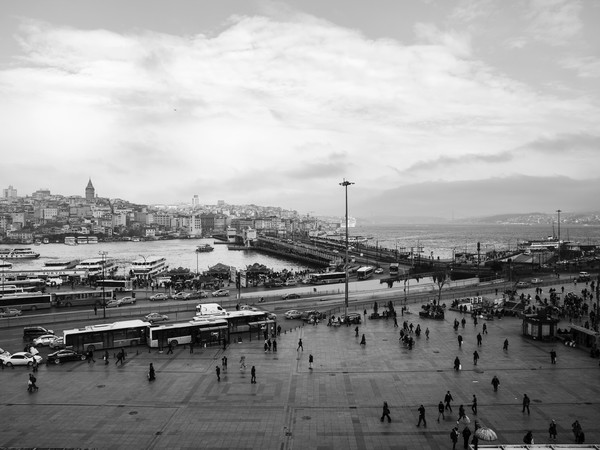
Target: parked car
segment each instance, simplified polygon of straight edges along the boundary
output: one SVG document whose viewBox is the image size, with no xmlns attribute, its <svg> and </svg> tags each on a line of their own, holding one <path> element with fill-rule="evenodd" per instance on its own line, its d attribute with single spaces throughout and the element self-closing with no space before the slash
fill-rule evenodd
<svg viewBox="0 0 600 450">
<path fill-rule="evenodd" d="M 259 311 L 259 309 L 255 307 L 245 304 L 244 305 L 240 305 L 240 310 L 255 311 Z"/>
<path fill-rule="evenodd" d="M 47 346 L 58 338 L 56 335 L 51 334 L 47 334 L 38 337 L 33 340 L 33 345 L 37 347 L 42 346 Z"/>
<path fill-rule="evenodd" d="M 376 274 L 382 274 L 384 273 L 384 269 L 380 267 L 379 267 L 374 270 L 375 275 Z"/>
<path fill-rule="evenodd" d="M 151 322 L 166 321 L 170 318 L 168 316 L 163 314 L 157 313 L 150 313 L 143 317 L 146 321 Z"/>
<path fill-rule="evenodd" d="M 286 286 L 295 286 L 297 285 L 297 281 L 294 279 L 290 279 L 292 278 L 288 279 L 287 279 L 284 284 Z"/>
<path fill-rule="evenodd" d="M 0 307 L 0 317 L 16 317 L 22 315 L 22 311 L 18 309 L 7 307 Z"/>
<path fill-rule="evenodd" d="M 106 308 L 110 308 L 119 307 L 120 305 L 120 300 L 116 299 L 110 299 L 106 304 Z"/>
<path fill-rule="evenodd" d="M 340 320 L 344 323 L 359 324 L 361 323 L 361 314 L 359 313 L 349 313 L 344 317 Z"/>
<path fill-rule="evenodd" d="M 212 291 L 212 296 L 214 297 L 229 296 L 229 290 L 225 289 L 220 289 L 213 292 Z"/>
<path fill-rule="evenodd" d="M 45 282 L 46 286 L 50 286 L 52 287 L 59 286 L 63 284 L 63 280 L 60 278 L 47 278 Z"/>
<path fill-rule="evenodd" d="M 168 296 L 166 294 L 162 293 L 159 293 L 152 295 L 150 298 L 151 301 L 160 301 L 167 300 L 168 298 Z"/>
<path fill-rule="evenodd" d="M 300 319 L 301 318 L 303 321 L 307 321 L 311 319 L 311 317 L 313 317 L 320 320 L 321 319 L 325 317 L 325 314 L 322 313 L 316 310 L 309 310 L 302 312 Z"/>
<path fill-rule="evenodd" d="M 18 366 L 32 366 L 35 360 L 39 365 L 43 358 L 38 355 L 34 355 L 28 352 L 18 352 L 8 356 L 0 355 L 0 357 L 4 362 L 7 367 Z"/>
<path fill-rule="evenodd" d="M 204 290 L 196 290 L 198 291 L 194 291 L 192 295 L 193 298 L 208 298 L 209 294 L 209 292 Z"/>
<path fill-rule="evenodd" d="M 46 360 L 47 364 L 58 364 L 69 361 L 82 361 L 86 360 L 86 356 L 80 353 L 78 353 L 70 349 L 61 349 L 48 355 Z"/>
<path fill-rule="evenodd" d="M 0 349 L 0 357 L 5 356 L 3 357 L 7 357 L 11 355 L 11 353 L 1 348 Z"/>
<path fill-rule="evenodd" d="M 64 339 L 62 336 L 60 336 L 55 339 L 55 340 L 50 342 L 49 345 L 50 348 L 54 349 L 58 349 L 65 348 Z"/>
<path fill-rule="evenodd" d="M 276 322 L 277 318 L 277 314 L 271 312 L 267 312 L 267 316 L 269 320 L 275 320 Z"/>
<path fill-rule="evenodd" d="M 24 327 L 24 331 L 23 338 L 24 341 L 31 341 L 36 338 L 43 335 L 48 334 L 54 334 L 53 330 L 47 329 L 41 326 L 27 326 L 29 327 Z"/>
<path fill-rule="evenodd" d="M 518 282 L 516 284 L 517 289 L 518 288 L 525 288 L 529 287 L 529 283 L 522 281 Z"/>
<path fill-rule="evenodd" d="M 136 300 L 135 298 L 130 296 L 127 296 L 120 299 L 119 300 L 119 306 L 128 305 L 132 305 L 136 304 Z"/>
<path fill-rule="evenodd" d="M 287 294 L 283 294 L 281 298 L 285 300 L 290 299 L 297 299 L 302 297 L 299 294 L 295 293 L 285 293 Z"/>
<path fill-rule="evenodd" d="M 300 318 L 302 314 L 300 311 L 296 310 L 290 310 L 283 314 L 286 319 L 298 319 Z"/>
<path fill-rule="evenodd" d="M 177 300 L 188 300 L 191 298 L 191 294 L 182 291 L 177 293 L 172 296 L 172 299 Z"/>
<path fill-rule="evenodd" d="M 542 280 L 538 278 L 534 278 L 531 280 L 531 284 L 535 285 L 543 283 L 542 282 Z"/>
<path fill-rule="evenodd" d="M 281 287 L 283 286 L 283 282 L 280 280 L 269 280 L 264 283 L 265 288 Z"/>
</svg>

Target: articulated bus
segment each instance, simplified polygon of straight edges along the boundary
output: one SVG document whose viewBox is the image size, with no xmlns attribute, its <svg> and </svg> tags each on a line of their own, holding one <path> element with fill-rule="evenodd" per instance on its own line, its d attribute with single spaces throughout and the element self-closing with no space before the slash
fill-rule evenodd
<svg viewBox="0 0 600 450">
<path fill-rule="evenodd" d="M 357 279 L 360 280 L 365 280 L 369 278 L 373 275 L 375 269 L 371 266 L 362 266 L 364 267 L 360 267 L 357 271 Z"/>
<path fill-rule="evenodd" d="M 1 295 L 0 298 L 0 306 L 13 308 L 21 310 L 29 310 L 34 311 L 40 309 L 50 309 L 52 298 L 51 294 L 44 294 L 37 292 L 33 293 L 17 293 Z"/>
<path fill-rule="evenodd" d="M 133 284 L 131 280 L 121 280 L 105 279 L 103 280 L 98 280 L 96 283 L 99 288 L 103 287 L 106 289 L 108 288 L 118 292 L 131 291 L 133 290 Z"/>
<path fill-rule="evenodd" d="M 95 306 L 99 307 L 103 306 L 104 301 L 109 301 L 113 296 L 113 290 L 93 290 L 91 291 L 70 291 L 54 292 L 52 295 L 52 306 L 63 307 L 86 306 Z M 104 300 L 103 302 L 103 293 L 104 295 Z"/>
<path fill-rule="evenodd" d="M 78 352 L 84 352 L 104 349 L 143 345 L 147 344 L 147 329 L 151 324 L 141 320 L 129 320 L 105 324 L 92 325 L 69 330 L 64 330 L 63 334 L 65 346 L 71 347 Z"/>
<path fill-rule="evenodd" d="M 398 275 L 400 270 L 400 266 L 399 263 L 391 263 L 389 267 L 389 271 L 390 275 L 395 276 L 393 275 Z"/>
<path fill-rule="evenodd" d="M 311 284 L 328 284 L 341 283 L 345 282 L 346 276 L 346 272 L 328 272 L 324 273 L 317 273 L 309 275 L 309 279 Z"/>
<path fill-rule="evenodd" d="M 146 328 L 146 338 L 148 345 L 152 348 L 157 348 L 161 349 L 166 347 L 170 344 L 173 346 L 192 343 L 200 347 L 204 346 L 221 345 L 224 340 L 228 338 L 228 323 L 226 319 L 213 317 L 209 318 L 205 316 L 200 320 L 193 320 L 181 323 L 166 323 L 158 325 L 151 325 Z"/>
</svg>

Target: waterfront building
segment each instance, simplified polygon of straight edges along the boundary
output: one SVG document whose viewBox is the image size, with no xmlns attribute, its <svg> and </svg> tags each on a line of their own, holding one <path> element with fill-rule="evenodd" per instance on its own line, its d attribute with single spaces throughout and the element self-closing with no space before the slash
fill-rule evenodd
<svg viewBox="0 0 600 450">
<path fill-rule="evenodd" d="M 92 183 L 90 178 L 87 185 L 85 189 L 85 197 L 86 201 L 91 203 L 95 201 L 95 189 Z"/>
</svg>

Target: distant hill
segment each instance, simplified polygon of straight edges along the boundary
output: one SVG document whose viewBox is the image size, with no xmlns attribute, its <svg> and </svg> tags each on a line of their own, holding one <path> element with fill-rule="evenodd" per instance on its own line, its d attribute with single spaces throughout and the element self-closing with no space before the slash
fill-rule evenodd
<svg viewBox="0 0 600 450">
<path fill-rule="evenodd" d="M 530 213 L 521 213 L 503 214 L 488 216 L 466 218 L 459 221 L 462 223 L 501 224 L 548 224 L 557 223 L 558 219 L 558 213 L 552 213 L 554 214 L 535 212 Z M 560 217 L 561 224 L 597 225 L 600 226 L 600 212 L 589 212 L 581 213 L 561 212 Z"/>
</svg>

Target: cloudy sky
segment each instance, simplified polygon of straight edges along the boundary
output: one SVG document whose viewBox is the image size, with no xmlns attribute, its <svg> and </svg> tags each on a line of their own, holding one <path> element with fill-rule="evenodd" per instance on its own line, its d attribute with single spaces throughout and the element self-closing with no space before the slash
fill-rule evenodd
<svg viewBox="0 0 600 450">
<path fill-rule="evenodd" d="M 82 194 L 90 176 L 100 196 L 124 198 L 139 203 L 186 203 L 197 193 L 202 203 L 251 203 L 295 209 L 302 213 L 344 215 L 344 189 L 338 185 L 345 179 L 356 183 L 348 189 L 350 214 L 359 218 L 379 215 L 461 217 L 500 213 L 599 210 L 600 184 L 600 2 L 571 0 L 395 0 L 181 1 L 143 0 L 0 2 L 0 110 L 1 188 L 13 185 L 22 196 L 44 187 L 64 195 Z"/>
</svg>

